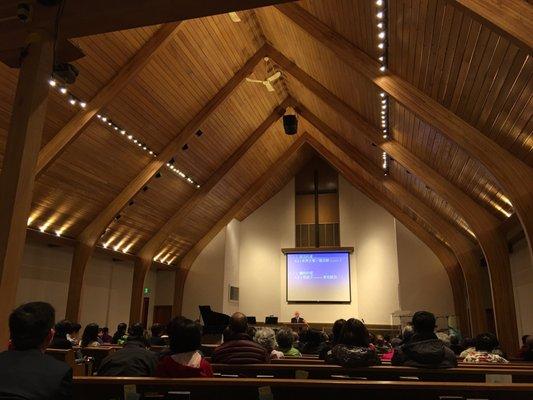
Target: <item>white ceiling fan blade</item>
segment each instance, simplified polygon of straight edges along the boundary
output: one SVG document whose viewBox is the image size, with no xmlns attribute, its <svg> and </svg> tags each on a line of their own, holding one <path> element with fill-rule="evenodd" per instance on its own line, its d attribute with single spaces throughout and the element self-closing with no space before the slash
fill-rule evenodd
<svg viewBox="0 0 533 400">
<path fill-rule="evenodd" d="M 275 89 L 272 84 L 268 81 L 264 81 L 266 82 L 264 83 L 266 87 L 269 92 L 274 92 L 275 90 Z"/>
<path fill-rule="evenodd" d="M 245 78 L 247 82 L 256 83 L 263 83 L 263 81 L 249 78 Z"/>
<path fill-rule="evenodd" d="M 239 16 L 236 12 L 230 12 L 228 13 L 232 21 L 236 23 L 241 22 L 241 18 Z"/>
<path fill-rule="evenodd" d="M 267 81 L 271 83 L 275 81 L 280 78 L 282 74 L 281 73 L 279 70 L 278 72 L 277 72 L 268 78 L 267 77 Z"/>
</svg>

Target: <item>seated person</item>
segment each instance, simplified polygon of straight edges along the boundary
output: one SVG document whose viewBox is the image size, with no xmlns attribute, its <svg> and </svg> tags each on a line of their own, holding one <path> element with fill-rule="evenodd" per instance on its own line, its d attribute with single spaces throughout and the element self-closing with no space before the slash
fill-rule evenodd
<svg viewBox="0 0 533 400">
<path fill-rule="evenodd" d="M 98 340 L 98 334 L 99 326 L 95 323 L 90 323 L 85 327 L 80 344 L 81 347 L 91 347 L 100 346 L 100 342 Z"/>
<path fill-rule="evenodd" d="M 291 323 L 304 323 L 306 322 L 300 315 L 299 311 L 297 311 L 294 313 L 294 317 L 291 318 Z"/>
<path fill-rule="evenodd" d="M 156 376 L 161 377 L 187 378 L 190 377 L 212 377 L 213 373 L 210 363 L 204 359 L 199 351 L 202 337 L 200 326 L 196 323 L 183 317 L 177 317 L 170 322 L 167 328 L 169 338 L 170 354 L 162 357 L 157 366 L 156 371 Z"/>
<path fill-rule="evenodd" d="M 413 315 L 412 322 L 414 333 L 408 342 L 395 349 L 394 354 L 391 361 L 392 365 L 401 365 L 425 368 L 451 368 L 457 366 L 457 360 L 455 355 L 451 349 L 438 339 L 434 332 L 436 321 L 432 313 L 425 311 L 418 311 Z"/>
<path fill-rule="evenodd" d="M 278 346 L 274 330 L 271 328 L 265 327 L 267 328 L 258 329 L 255 334 L 253 340 L 260 345 L 265 348 L 270 355 L 270 359 L 280 359 L 284 357 L 283 352 L 277 350 Z"/>
<path fill-rule="evenodd" d="M 475 351 L 470 353 L 462 360 L 466 363 L 506 363 L 510 362 L 498 354 L 494 353 L 494 351 L 498 345 L 498 342 L 494 334 L 489 333 L 485 333 L 477 336 L 475 340 Z"/>
<path fill-rule="evenodd" d="M 71 330 L 72 325 L 70 321 L 66 320 L 63 320 L 55 324 L 54 331 L 55 329 L 54 337 L 52 341 L 49 346 L 49 348 L 56 349 L 72 349 L 72 342 L 67 339 L 67 335 Z"/>
<path fill-rule="evenodd" d="M 323 346 L 326 341 L 324 334 L 320 331 L 315 329 L 304 329 L 300 334 L 300 338 L 299 349 L 302 354 L 318 355 Z"/>
<path fill-rule="evenodd" d="M 109 328 L 107 327 L 103 327 L 102 329 L 102 333 L 101 337 L 102 343 L 106 345 L 108 344 L 112 344 L 112 337 L 113 336 L 109 335 Z"/>
<path fill-rule="evenodd" d="M 346 321 L 343 319 L 339 319 L 334 322 L 332 329 L 332 333 L 328 341 L 323 344 L 319 352 L 319 359 L 325 360 L 327 354 L 335 345 L 339 343 L 340 333 Z"/>
<path fill-rule="evenodd" d="M 247 320 L 245 315 L 239 312 L 235 312 L 231 317 L 228 329 L 224 334 L 224 343 L 216 348 L 213 353 L 212 358 L 212 363 L 242 364 L 265 363 L 270 361 L 268 352 L 260 345 L 252 341 L 251 337 L 247 333 Z"/>
<path fill-rule="evenodd" d="M 124 343 L 127 336 L 127 324 L 125 323 L 119 323 L 117 327 L 117 330 L 113 336 L 112 340 L 112 344 L 122 344 Z"/>
<path fill-rule="evenodd" d="M 340 336 L 339 343 L 332 348 L 326 355 L 326 362 L 343 366 L 349 368 L 376 365 L 380 365 L 381 362 L 375 349 L 370 346 L 370 335 L 364 323 L 357 319 L 351 318 L 346 322 L 342 328 Z"/>
<path fill-rule="evenodd" d="M 286 329 L 280 329 L 277 333 L 276 338 L 278 345 L 278 349 L 287 357 L 301 357 L 300 351 L 293 346 L 294 340 L 294 336 L 292 330 Z"/>
<path fill-rule="evenodd" d="M 527 361 L 533 361 L 533 335 L 528 335 L 525 342 L 525 348 L 523 352 L 521 353 L 522 355 L 522 360 Z"/>
<path fill-rule="evenodd" d="M 67 335 L 67 339 L 71 342 L 73 346 L 78 346 L 80 343 L 79 337 L 79 333 L 81 329 L 81 325 L 78 323 L 72 323 L 70 332 Z"/>
<path fill-rule="evenodd" d="M 151 330 L 150 345 L 153 346 L 166 346 L 167 344 L 165 340 L 161 337 L 163 333 L 164 329 L 162 325 L 157 323 L 152 325 Z"/>
<path fill-rule="evenodd" d="M 476 352 L 475 351 L 475 340 L 472 338 L 467 337 L 463 339 L 463 341 L 462 345 L 465 349 L 460 353 L 459 358 L 465 358 L 468 354 Z"/>
<path fill-rule="evenodd" d="M 464 348 L 459 342 L 459 338 L 457 335 L 453 334 L 451 335 L 450 336 L 450 347 L 458 357 L 464 350 Z"/>
<path fill-rule="evenodd" d="M 122 349 L 112 353 L 103 359 L 98 370 L 98 375 L 103 376 L 128 376 L 132 377 L 151 376 L 154 374 L 157 363 L 157 358 L 156 354 L 147 349 L 148 342 L 145 336 L 142 324 L 138 323 L 131 326 L 130 333 Z"/>
<path fill-rule="evenodd" d="M 53 327 L 55 316 L 55 310 L 50 304 L 41 302 L 33 302 L 22 305 L 12 312 L 9 318 L 10 342 L 9 350 L 0 353 L 0 397 L 12 399 L 41 400 L 64 400 L 72 398 L 72 371 L 69 365 L 43 353 L 54 335 Z"/>
</svg>

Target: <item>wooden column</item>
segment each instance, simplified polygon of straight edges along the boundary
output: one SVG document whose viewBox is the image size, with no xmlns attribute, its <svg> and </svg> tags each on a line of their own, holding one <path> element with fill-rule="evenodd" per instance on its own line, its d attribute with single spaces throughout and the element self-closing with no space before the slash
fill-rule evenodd
<svg viewBox="0 0 533 400">
<path fill-rule="evenodd" d="M 172 312 L 172 317 L 180 316 L 182 312 L 184 289 L 185 284 L 189 269 L 184 269 L 180 267 L 180 268 L 175 271 L 175 281 L 174 296 Z"/>
<path fill-rule="evenodd" d="M 92 246 L 82 242 L 78 242 L 75 247 L 74 251 L 69 283 L 66 313 L 65 317 L 71 321 L 75 322 L 79 321 L 83 281 L 86 266 L 94 251 L 94 246 Z"/>
<path fill-rule="evenodd" d="M 144 284 L 146 276 L 152 264 L 152 260 L 144 258 L 137 258 L 134 265 L 134 270 L 132 288 L 130 310 L 130 317 L 129 321 L 130 325 L 136 323 L 141 322 L 142 305 Z"/>
<path fill-rule="evenodd" d="M 9 337 L 7 323 L 9 314 L 15 305 L 15 300 L 26 235 L 27 220 L 31 204 L 34 182 L 34 170 L 41 143 L 48 93 L 48 80 L 52 72 L 53 60 L 53 44 L 51 35 L 44 31 L 38 31 L 33 34 L 21 67 L 10 124 L 0 179 L 0 291 L 2 298 L 0 302 L 0 350 L 6 345 Z"/>
</svg>

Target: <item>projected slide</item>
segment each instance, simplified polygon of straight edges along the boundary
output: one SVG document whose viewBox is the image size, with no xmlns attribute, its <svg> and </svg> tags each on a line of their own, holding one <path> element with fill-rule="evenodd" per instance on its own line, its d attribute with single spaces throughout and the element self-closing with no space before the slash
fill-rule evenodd
<svg viewBox="0 0 533 400">
<path fill-rule="evenodd" d="M 287 254 L 287 302 L 350 302 L 350 274 L 349 253 L 302 253 L 300 254 Z"/>
</svg>

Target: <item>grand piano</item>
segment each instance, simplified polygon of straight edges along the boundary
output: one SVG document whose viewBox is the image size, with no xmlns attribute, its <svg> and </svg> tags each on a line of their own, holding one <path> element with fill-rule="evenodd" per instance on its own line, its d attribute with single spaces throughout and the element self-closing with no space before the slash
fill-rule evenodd
<svg viewBox="0 0 533 400">
<path fill-rule="evenodd" d="M 224 330 L 228 325 L 230 320 L 230 316 L 222 313 L 212 311 L 209 305 L 199 306 L 200 313 L 203 321 L 204 326 L 203 331 L 204 334 L 222 334 Z"/>
</svg>

